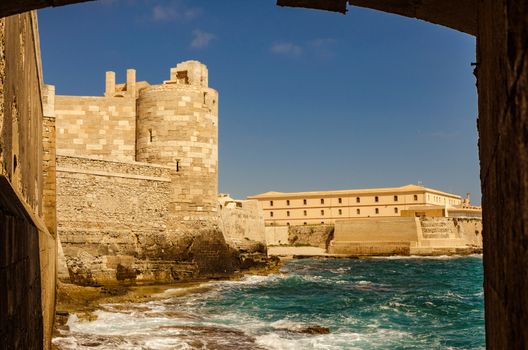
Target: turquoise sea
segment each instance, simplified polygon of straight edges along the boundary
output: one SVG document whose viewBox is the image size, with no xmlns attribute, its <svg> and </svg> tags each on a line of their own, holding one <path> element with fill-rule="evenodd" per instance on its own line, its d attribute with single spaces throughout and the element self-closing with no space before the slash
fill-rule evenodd
<svg viewBox="0 0 528 350">
<path fill-rule="evenodd" d="M 63 330 L 61 336 L 54 339 L 54 344 L 61 349 L 333 349 L 484 349 L 483 273 L 481 256 L 464 257 L 441 257 L 427 258 L 397 257 L 354 260 L 340 259 L 319 260 L 315 259 L 293 260 L 285 263 L 280 274 L 265 276 L 248 276 L 239 281 L 210 282 L 196 289 L 196 293 L 187 294 L 177 289 L 167 290 L 161 300 L 138 304 L 102 305 L 95 321 L 82 321 L 71 315 L 68 322 L 69 330 Z M 312 334 L 304 333 L 312 326 L 328 327 L 330 334 Z"/>
</svg>

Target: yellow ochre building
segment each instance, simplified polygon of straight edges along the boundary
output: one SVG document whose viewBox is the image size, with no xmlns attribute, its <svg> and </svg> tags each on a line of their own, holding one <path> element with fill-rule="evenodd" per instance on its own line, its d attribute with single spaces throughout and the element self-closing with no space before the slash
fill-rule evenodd
<svg viewBox="0 0 528 350">
<path fill-rule="evenodd" d="M 442 216 L 447 216 L 447 209 L 469 207 L 469 198 L 463 199 L 457 195 L 417 185 L 407 185 L 402 187 L 347 190 L 305 192 L 268 192 L 248 197 L 248 199 L 258 200 L 262 204 L 266 226 L 274 226 L 322 224 L 332 224 L 337 220 L 344 219 L 367 218 L 398 217 L 407 212 L 413 212 L 412 216 L 418 215 L 422 211 L 435 208 L 446 210 Z"/>
</svg>

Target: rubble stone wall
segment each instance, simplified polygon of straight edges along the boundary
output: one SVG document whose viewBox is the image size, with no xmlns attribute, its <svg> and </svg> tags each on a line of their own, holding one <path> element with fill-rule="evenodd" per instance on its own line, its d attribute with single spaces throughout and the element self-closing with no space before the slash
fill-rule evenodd
<svg viewBox="0 0 528 350">
<path fill-rule="evenodd" d="M 82 256 L 102 259 L 108 255 L 136 257 L 148 251 L 148 247 L 142 247 L 141 243 L 149 236 L 156 237 L 166 231 L 168 211 L 166 204 L 171 193 L 171 170 L 165 167 L 145 164 L 135 164 L 65 156 L 57 156 L 57 215 L 60 219 L 58 225 L 58 230 L 69 268 L 72 269 L 72 261 L 67 260 L 82 258 Z M 104 277 L 98 276 L 99 280 L 115 277 L 106 275 L 116 272 L 106 271 L 107 267 L 93 268 L 96 264 L 91 264 L 94 275 L 98 269 Z M 110 265 L 115 262 L 111 258 Z"/>
</svg>

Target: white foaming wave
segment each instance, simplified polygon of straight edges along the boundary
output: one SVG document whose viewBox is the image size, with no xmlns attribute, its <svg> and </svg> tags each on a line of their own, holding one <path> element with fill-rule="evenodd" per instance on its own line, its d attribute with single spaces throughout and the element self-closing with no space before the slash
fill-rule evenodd
<svg viewBox="0 0 528 350">
<path fill-rule="evenodd" d="M 151 338 L 146 340 L 144 344 L 144 349 L 155 350 L 163 350 L 165 349 L 170 350 L 176 350 L 174 349 L 182 350 L 189 350 L 194 349 L 188 343 L 182 340 L 175 338 L 169 338 L 166 337 L 162 338 Z"/>
<path fill-rule="evenodd" d="M 214 326 L 223 325 L 232 326 L 241 329 L 246 333 L 254 335 L 258 333 L 263 329 L 269 327 L 269 323 L 260 319 L 243 313 L 231 312 L 221 314 L 217 315 L 210 315 L 209 318 L 212 322 L 205 322 L 202 324 Z"/>
<path fill-rule="evenodd" d="M 302 323 L 286 319 L 282 319 L 271 323 L 270 326 L 274 328 L 275 329 L 281 329 L 288 330 L 297 331 L 305 327 L 307 325 Z"/>
<path fill-rule="evenodd" d="M 370 259 L 391 260 L 395 260 L 416 259 L 421 259 L 428 260 L 426 259 L 435 260 L 447 260 L 465 258 L 471 257 L 472 258 L 482 258 L 482 254 L 471 254 L 469 255 L 448 255 L 428 256 L 416 255 L 402 256 L 398 255 L 392 256 L 377 256 L 369 257 Z"/>
<path fill-rule="evenodd" d="M 269 275 L 249 275 L 245 276 L 239 280 L 227 281 L 218 282 L 218 284 L 223 285 L 256 285 L 265 283 L 274 282 L 288 277 L 288 274 L 271 274 Z"/>
<path fill-rule="evenodd" d="M 347 349 L 352 350 L 361 349 L 361 347 L 354 345 L 364 337 L 360 334 L 356 333 L 339 333 L 324 335 L 307 335 L 291 337 L 292 336 L 284 337 L 276 333 L 267 333 L 269 334 L 261 335 L 256 337 L 256 344 L 274 350 L 295 350 L 302 349 L 325 350 L 336 350 Z"/>
<path fill-rule="evenodd" d="M 98 310 L 94 312 L 98 319 L 91 321 L 80 321 L 76 315 L 71 315 L 66 323 L 69 327 L 71 331 L 81 333 L 101 335 L 120 335 L 124 334 L 133 335 L 146 335 L 162 326 L 187 324 L 188 322 L 184 320 L 180 320 L 176 318 L 154 317 L 147 317 L 140 313 L 129 314 L 125 313 L 109 312 Z"/>
<path fill-rule="evenodd" d="M 361 280 L 357 282 L 357 284 L 362 285 L 371 285 L 372 283 L 372 282 L 364 280 Z"/>
<path fill-rule="evenodd" d="M 444 297 L 457 299 L 460 300 L 466 299 L 466 297 L 460 295 L 454 292 L 450 291 L 448 291 L 444 296 Z"/>
<path fill-rule="evenodd" d="M 207 291 L 209 293 L 216 291 L 222 290 L 226 288 L 250 286 L 273 282 L 283 279 L 287 278 L 288 274 L 280 274 L 260 275 L 247 275 L 238 280 L 234 280 L 214 281 L 206 282 L 200 285 L 200 287 L 195 287 L 198 289 Z M 165 291 L 170 293 L 171 289 Z M 186 299 L 188 296 L 186 294 Z"/>
<path fill-rule="evenodd" d="M 52 343 L 55 345 L 60 346 L 61 349 L 77 349 L 78 347 L 77 339 L 76 338 L 72 336 L 67 336 L 69 337 L 56 337 L 52 339 Z"/>
<path fill-rule="evenodd" d="M 325 277 L 316 275 L 303 275 L 299 276 L 294 276 L 308 282 L 313 282 L 317 283 L 327 281 L 329 280 Z"/>
</svg>

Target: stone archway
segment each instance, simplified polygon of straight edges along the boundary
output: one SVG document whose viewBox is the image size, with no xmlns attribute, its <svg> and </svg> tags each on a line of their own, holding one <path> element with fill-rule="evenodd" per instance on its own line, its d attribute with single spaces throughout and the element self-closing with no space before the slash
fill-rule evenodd
<svg viewBox="0 0 528 350">
<path fill-rule="evenodd" d="M 528 287 L 528 15 L 528 0 L 348 0 L 349 4 L 420 19 L 477 36 L 477 61 L 476 70 L 479 99 L 479 116 L 478 120 L 484 223 L 484 245 L 486 328 L 487 346 L 491 349 L 525 349 L 528 345 L 528 305 L 526 298 Z M 44 7 L 71 4 L 90 0 L 4 0 L 0 5 L 0 17 Z M 278 0 L 278 5 L 315 8 L 346 13 L 347 0 Z"/>
</svg>

